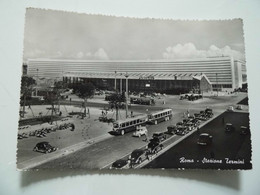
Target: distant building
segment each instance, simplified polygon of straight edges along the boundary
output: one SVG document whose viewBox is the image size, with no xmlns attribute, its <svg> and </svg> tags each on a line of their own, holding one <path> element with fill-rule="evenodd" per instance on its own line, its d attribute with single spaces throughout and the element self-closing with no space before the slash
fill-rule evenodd
<svg viewBox="0 0 260 195">
<path fill-rule="evenodd" d="M 62 78 L 68 82 L 80 82 L 84 80 L 90 80 L 101 86 L 107 86 L 113 89 L 115 77 L 117 78 L 117 88 L 120 89 L 120 79 L 124 84 L 126 71 L 129 76 L 129 90 L 153 90 L 162 92 L 173 91 L 183 90 L 200 89 L 206 91 L 211 90 L 226 91 L 230 91 L 240 87 L 247 82 L 246 69 L 245 62 L 240 60 L 235 60 L 231 57 L 216 57 L 212 58 L 171 60 L 112 60 L 108 61 L 102 60 L 64 60 L 42 59 L 28 59 L 28 74 L 41 77 L 56 78 Z"/>
</svg>

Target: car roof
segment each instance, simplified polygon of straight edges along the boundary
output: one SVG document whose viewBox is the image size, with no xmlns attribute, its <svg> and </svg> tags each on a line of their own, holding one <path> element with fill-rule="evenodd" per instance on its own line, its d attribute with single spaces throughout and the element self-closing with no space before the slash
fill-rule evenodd
<svg viewBox="0 0 260 195">
<path fill-rule="evenodd" d="M 230 123 L 226 123 L 226 125 L 233 125 Z"/>
<path fill-rule="evenodd" d="M 201 133 L 200 136 L 209 136 L 209 134 L 207 133 Z"/>
</svg>

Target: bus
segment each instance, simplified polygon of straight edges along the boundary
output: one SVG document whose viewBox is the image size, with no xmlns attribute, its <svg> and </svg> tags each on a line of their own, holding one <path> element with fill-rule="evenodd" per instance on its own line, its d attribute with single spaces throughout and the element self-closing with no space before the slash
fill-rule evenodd
<svg viewBox="0 0 260 195">
<path fill-rule="evenodd" d="M 115 132 L 117 134 L 123 135 L 128 132 L 136 130 L 137 127 L 142 125 L 146 123 L 147 121 L 147 115 L 138 115 L 140 116 L 131 117 L 133 118 L 128 118 L 124 120 L 119 120 L 113 123 L 113 132 Z"/>
<path fill-rule="evenodd" d="M 172 109 L 162 109 L 164 110 L 154 112 L 149 114 L 148 117 L 148 122 L 156 125 L 157 124 L 160 122 L 165 121 L 171 120 L 170 119 L 172 116 Z"/>
</svg>

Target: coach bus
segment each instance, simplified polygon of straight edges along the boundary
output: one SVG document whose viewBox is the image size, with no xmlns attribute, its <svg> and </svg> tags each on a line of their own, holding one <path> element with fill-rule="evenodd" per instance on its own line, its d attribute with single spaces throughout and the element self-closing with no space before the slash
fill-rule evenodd
<svg viewBox="0 0 260 195">
<path fill-rule="evenodd" d="M 172 116 L 172 109 L 165 109 L 163 110 L 154 112 L 149 114 L 148 117 L 148 122 L 156 125 L 157 124 L 160 122 L 165 121 L 171 120 L 170 119 Z"/>
<path fill-rule="evenodd" d="M 135 117 L 124 119 L 126 120 L 119 120 L 113 123 L 113 132 L 117 133 L 115 134 L 119 134 L 123 135 L 128 132 L 136 130 L 136 127 L 145 124 L 147 121 L 147 115 L 140 115 Z"/>
</svg>

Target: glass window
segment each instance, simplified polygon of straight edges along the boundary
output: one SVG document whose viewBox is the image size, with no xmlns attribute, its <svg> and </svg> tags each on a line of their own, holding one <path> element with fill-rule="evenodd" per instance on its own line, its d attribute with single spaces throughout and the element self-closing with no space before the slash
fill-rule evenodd
<svg viewBox="0 0 260 195">
<path fill-rule="evenodd" d="M 125 123 L 122 123 L 122 127 L 125 127 Z"/>
<path fill-rule="evenodd" d="M 126 127 L 130 126 L 129 125 L 129 122 L 126 122 Z"/>
</svg>

